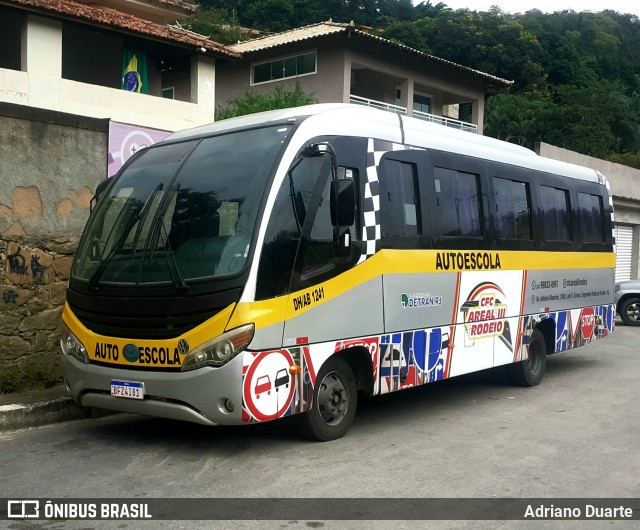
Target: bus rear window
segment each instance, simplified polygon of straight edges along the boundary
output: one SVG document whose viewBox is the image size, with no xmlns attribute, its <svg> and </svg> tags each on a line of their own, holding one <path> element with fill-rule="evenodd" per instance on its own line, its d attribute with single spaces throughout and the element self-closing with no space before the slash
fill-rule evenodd
<svg viewBox="0 0 640 530">
<path fill-rule="evenodd" d="M 582 242 L 605 242 L 603 218 L 604 220 L 602 197 L 591 194 L 578 192 L 578 204 L 580 224 L 580 237 Z"/>
</svg>

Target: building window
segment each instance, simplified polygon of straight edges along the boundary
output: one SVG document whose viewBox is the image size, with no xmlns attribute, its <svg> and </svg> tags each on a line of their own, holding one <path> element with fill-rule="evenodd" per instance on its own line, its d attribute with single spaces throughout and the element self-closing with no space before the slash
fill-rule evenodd
<svg viewBox="0 0 640 530">
<path fill-rule="evenodd" d="M 168 99 L 175 99 L 175 88 L 173 87 L 162 88 L 162 97 Z"/>
<path fill-rule="evenodd" d="M 2 46 L 0 46 L 0 68 L 3 68 L 20 71 L 22 68 L 21 45 L 22 32 L 27 22 L 27 16 L 22 13 L 17 13 L 0 7 L 0 35 L 2 35 Z"/>
<path fill-rule="evenodd" d="M 432 106 L 431 103 L 431 97 L 423 94 L 418 93 L 414 93 L 413 98 L 413 110 L 426 113 L 431 113 Z"/>
<path fill-rule="evenodd" d="M 252 67 L 252 85 L 288 78 L 314 74 L 316 73 L 316 63 L 317 56 L 316 52 L 311 52 L 303 54 L 281 58 L 265 62 L 254 64 Z"/>
</svg>

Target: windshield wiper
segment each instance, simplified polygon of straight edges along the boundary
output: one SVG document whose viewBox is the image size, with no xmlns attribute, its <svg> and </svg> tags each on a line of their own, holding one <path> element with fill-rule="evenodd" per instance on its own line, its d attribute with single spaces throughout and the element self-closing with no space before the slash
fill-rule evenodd
<svg viewBox="0 0 640 530">
<path fill-rule="evenodd" d="M 300 193 L 296 191 L 293 179 L 293 172 L 301 163 L 304 159 L 300 157 L 288 171 L 287 174 L 289 182 L 290 196 L 295 220 L 299 235 L 301 235 L 303 226 L 306 216 L 306 212 L 304 202 Z"/>
<path fill-rule="evenodd" d="M 186 283 L 182 277 L 171 246 L 170 244 L 168 235 L 164 224 L 162 215 L 158 215 L 155 221 L 155 225 L 159 225 L 160 231 L 158 238 L 164 233 L 162 246 L 164 250 L 164 254 L 167 260 L 173 286 L 177 289 L 184 292 L 190 296 L 192 293 L 192 289 L 190 285 Z"/>
<path fill-rule="evenodd" d="M 136 258 L 135 257 L 139 240 L 143 227 L 149 212 L 154 199 L 158 192 L 162 191 L 163 187 L 162 181 L 153 191 L 145 203 L 138 217 L 138 226 L 134 235 L 132 246 L 132 259 Z"/>
<path fill-rule="evenodd" d="M 89 290 L 94 291 L 98 290 L 98 284 L 107 267 L 124 242 L 130 229 L 137 220 L 137 216 L 133 216 L 132 220 L 128 224 L 125 230 L 123 230 L 120 236 L 107 255 L 100 263 L 98 267 L 91 277 L 90 277 L 88 286 Z"/>
<path fill-rule="evenodd" d="M 177 184 L 172 190 L 170 189 L 156 211 L 154 219 L 148 233 L 143 253 L 139 271 L 138 283 L 140 283 L 143 272 L 145 262 L 148 256 L 152 259 L 159 244 L 163 244 L 162 245 L 169 269 L 172 285 L 177 289 L 185 292 L 189 295 L 193 294 L 191 287 L 183 279 L 176 261 L 173 252 L 164 223 L 164 216 L 167 210 L 171 196 L 179 191 L 181 185 Z M 162 243 L 160 243 L 160 236 L 164 237 Z"/>
<path fill-rule="evenodd" d="M 133 216 L 123 231 L 120 236 L 107 255 L 100 263 L 98 267 L 89 280 L 89 290 L 94 291 L 98 289 L 98 284 L 106 269 L 109 264 L 126 239 L 130 230 L 137 221 L 139 223 L 135 233 L 132 251 L 132 260 L 135 256 L 135 251 L 142 227 L 150 209 L 153 199 L 158 192 L 162 190 L 163 185 L 161 182 L 153 191 L 138 214 Z"/>
</svg>

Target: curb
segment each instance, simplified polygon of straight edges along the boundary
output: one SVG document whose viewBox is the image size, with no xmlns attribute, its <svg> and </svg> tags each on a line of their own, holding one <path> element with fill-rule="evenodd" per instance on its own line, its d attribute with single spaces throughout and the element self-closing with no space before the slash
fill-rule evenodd
<svg viewBox="0 0 640 530">
<path fill-rule="evenodd" d="M 46 425 L 48 424 L 91 417 L 92 409 L 78 405 L 69 397 L 61 397 L 53 400 L 43 401 L 27 405 L 18 404 L 4 405 L 0 406 L 0 431 L 5 431 Z"/>
<path fill-rule="evenodd" d="M 60 392 L 56 392 L 58 396 L 47 399 L 43 399 L 32 402 L 28 399 L 20 399 L 25 396 L 16 395 L 10 404 L 0 404 L 0 432 L 36 427 L 73 420 L 102 417 L 115 412 L 78 405 L 68 396 L 64 395 Z M 7 401 L 6 396 L 3 401 Z"/>
</svg>

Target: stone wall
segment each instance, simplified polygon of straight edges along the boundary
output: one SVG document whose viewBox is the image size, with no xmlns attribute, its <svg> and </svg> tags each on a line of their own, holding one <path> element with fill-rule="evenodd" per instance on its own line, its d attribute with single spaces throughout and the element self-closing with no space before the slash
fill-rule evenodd
<svg viewBox="0 0 640 530">
<path fill-rule="evenodd" d="M 89 204 L 97 184 L 106 177 L 108 120 L 96 120 L 14 105 L 0 104 L 0 393 L 16 391 L 30 387 L 54 384 L 61 381 L 59 337 L 59 325 L 71 264 L 78 240 L 89 213 Z"/>
<path fill-rule="evenodd" d="M 71 264 L 77 241 L 66 238 L 37 238 L 15 237 L 0 237 L 0 392 L 9 392 L 40 384 L 49 385 L 60 381 L 59 325 Z"/>
</svg>

